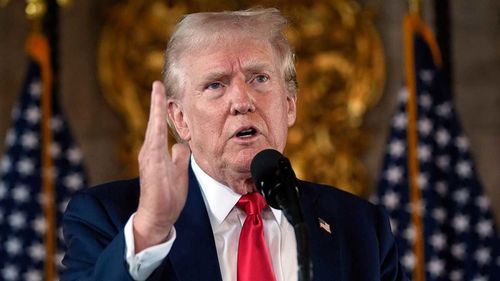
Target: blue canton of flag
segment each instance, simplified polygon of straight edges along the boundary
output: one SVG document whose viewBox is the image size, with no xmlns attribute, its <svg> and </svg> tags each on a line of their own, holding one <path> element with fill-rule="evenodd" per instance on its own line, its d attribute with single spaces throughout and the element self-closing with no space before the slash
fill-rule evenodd
<svg viewBox="0 0 500 281">
<path fill-rule="evenodd" d="M 425 280 L 430 281 L 450 280 L 455 281 L 467 280 L 472 281 L 500 280 L 499 240 L 496 232 L 488 198 L 483 193 L 469 150 L 469 144 L 463 133 L 451 100 L 451 96 L 442 76 L 432 57 L 431 50 L 424 39 L 417 33 L 414 42 L 416 88 L 418 111 L 417 120 L 418 142 L 416 154 L 420 171 L 417 180 L 421 195 L 421 201 L 417 209 L 422 216 L 425 259 Z M 396 237 L 402 265 L 410 277 L 418 263 L 413 249 L 417 233 L 411 219 L 412 206 L 410 202 L 407 129 L 408 121 L 407 107 L 408 91 L 403 89 L 400 94 L 398 107 L 392 121 L 391 131 L 375 201 L 384 205 L 390 216 L 392 229 Z"/>
<path fill-rule="evenodd" d="M 42 117 L 41 109 L 42 87 L 40 68 L 37 63 L 31 61 L 26 79 L 20 99 L 12 113 L 13 124 L 7 134 L 6 141 L 6 152 L 1 159 L 0 164 L 0 280 L 10 281 L 15 280 L 38 281 L 44 280 L 44 262 L 46 258 L 44 235 L 47 230 L 47 222 L 43 212 L 42 169 L 41 125 Z M 61 266 L 64 249 L 60 226 L 62 215 L 71 196 L 75 191 L 87 184 L 83 169 L 81 152 L 74 144 L 68 127 L 64 120 L 55 96 L 53 96 L 52 113 L 50 123 L 53 139 L 49 149 L 53 162 L 53 171 L 55 191 L 54 205 L 56 217 L 57 253 L 55 259 L 57 267 Z"/>
</svg>

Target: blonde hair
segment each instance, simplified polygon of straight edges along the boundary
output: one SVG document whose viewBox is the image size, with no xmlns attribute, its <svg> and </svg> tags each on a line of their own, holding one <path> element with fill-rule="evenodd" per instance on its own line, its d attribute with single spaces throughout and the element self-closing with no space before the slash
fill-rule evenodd
<svg viewBox="0 0 500 281">
<path fill-rule="evenodd" d="M 294 96 L 297 94 L 297 83 L 293 49 L 284 35 L 283 32 L 287 25 L 287 19 L 283 17 L 278 9 L 272 8 L 263 9 L 262 8 L 239 11 L 210 12 L 196 13 L 187 15 L 177 24 L 176 29 L 170 39 L 166 52 L 165 66 L 163 72 L 164 83 L 166 88 L 167 98 L 174 98 L 179 97 L 183 87 L 184 75 L 180 62 L 182 55 L 213 42 L 217 39 L 224 35 L 238 34 L 244 35 L 256 39 L 267 40 L 271 45 L 277 56 L 281 69 L 287 90 L 289 95 Z"/>
</svg>

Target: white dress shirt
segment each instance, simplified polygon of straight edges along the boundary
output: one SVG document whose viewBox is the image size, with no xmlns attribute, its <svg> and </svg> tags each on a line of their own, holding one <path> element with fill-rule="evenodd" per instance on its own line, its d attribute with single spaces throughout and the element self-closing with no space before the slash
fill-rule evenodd
<svg viewBox="0 0 500 281">
<path fill-rule="evenodd" d="M 201 188 L 203 198 L 206 206 L 214 237 L 218 259 L 223 281 L 237 281 L 237 253 L 240 232 L 246 217 L 246 213 L 235 206 L 241 196 L 228 187 L 218 182 L 205 173 L 191 155 L 191 164 L 192 168 Z M 292 281 L 297 280 L 297 257 L 295 235 L 292 227 L 280 210 L 267 207 L 262 212 L 262 217 L 264 224 L 264 235 L 268 246 L 276 281 Z M 129 267 L 129 271 L 134 280 L 143 281 L 160 265 L 162 260 L 167 256 L 176 238 L 175 227 L 170 233 L 166 242 L 146 249 L 135 255 L 132 222 L 134 215 L 132 215 L 125 226 L 126 253 L 125 257 Z"/>
</svg>

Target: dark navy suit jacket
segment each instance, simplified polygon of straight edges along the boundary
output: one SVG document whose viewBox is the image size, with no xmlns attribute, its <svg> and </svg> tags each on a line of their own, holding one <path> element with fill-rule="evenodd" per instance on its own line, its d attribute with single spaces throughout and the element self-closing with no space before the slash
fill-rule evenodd
<svg viewBox="0 0 500 281">
<path fill-rule="evenodd" d="M 350 194 L 331 187 L 301 181 L 301 191 L 300 202 L 308 228 L 313 266 L 313 279 L 319 281 L 328 280 L 337 281 L 406 280 L 399 264 L 397 250 L 394 238 L 391 232 L 387 217 L 381 208 Z M 65 269 L 61 274 L 61 281 L 77 280 L 122 281 L 131 280 L 125 258 L 125 241 L 123 231 L 125 224 L 138 205 L 139 191 L 139 180 L 133 180 L 113 182 L 84 190 L 75 195 L 69 204 L 63 219 L 63 229 L 67 250 L 63 262 Z M 209 281 L 222 281 L 213 235 L 206 208 L 196 178 L 190 168 L 189 177 L 189 189 L 186 204 L 175 225 L 177 236 L 170 253 L 147 280 L 190 281 L 198 280 Z M 329 223 L 331 234 L 320 227 L 319 219 Z"/>
</svg>

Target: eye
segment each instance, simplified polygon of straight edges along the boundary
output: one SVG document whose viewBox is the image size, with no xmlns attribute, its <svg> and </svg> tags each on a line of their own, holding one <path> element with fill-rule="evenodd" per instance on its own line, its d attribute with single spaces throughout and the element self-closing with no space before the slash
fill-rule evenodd
<svg viewBox="0 0 500 281">
<path fill-rule="evenodd" d="M 216 90 L 222 88 L 222 83 L 218 82 L 211 82 L 213 83 L 209 83 L 206 87 L 206 89 L 212 90 Z"/>
<path fill-rule="evenodd" d="M 263 74 L 260 74 L 255 77 L 255 81 L 259 83 L 264 83 L 268 81 L 269 79 L 269 77 Z"/>
</svg>

